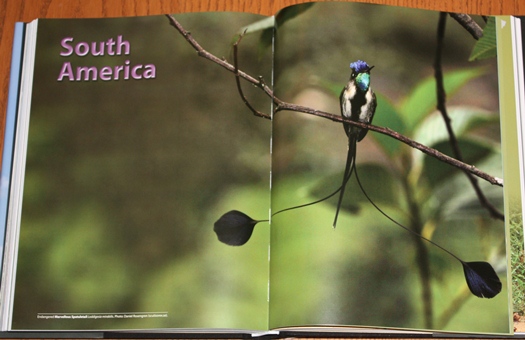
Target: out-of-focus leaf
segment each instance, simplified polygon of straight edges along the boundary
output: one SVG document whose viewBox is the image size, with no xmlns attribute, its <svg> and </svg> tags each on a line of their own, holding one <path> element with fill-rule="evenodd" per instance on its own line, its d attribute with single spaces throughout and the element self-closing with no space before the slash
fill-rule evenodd
<svg viewBox="0 0 525 340">
<path fill-rule="evenodd" d="M 406 129 L 405 124 L 402 117 L 392 103 L 385 97 L 379 94 L 376 94 L 377 100 L 377 107 L 372 124 L 384 127 L 387 127 L 401 134 L 404 134 Z M 372 133 L 374 137 L 387 154 L 392 155 L 398 151 L 401 145 L 400 142 L 388 136 L 377 133 Z"/>
<path fill-rule="evenodd" d="M 277 27 L 281 26 L 287 22 L 288 21 L 294 18 L 300 14 L 304 12 L 314 5 L 316 4 L 314 3 L 303 3 L 303 4 L 287 7 L 283 9 L 277 14 L 276 19 L 276 25 Z"/>
<path fill-rule="evenodd" d="M 433 188 L 432 194 L 440 203 L 439 207 L 435 207 L 440 211 L 441 220 L 470 220 L 487 214 L 487 210 L 481 205 L 477 195 L 474 194 L 474 190 L 470 182 L 463 173 L 456 172 L 457 175 L 449 178 Z M 503 188 L 492 185 L 484 181 L 478 181 L 479 185 L 486 199 L 494 206 L 499 209 L 503 209 Z M 476 164 L 479 168 L 488 173 L 495 176 L 501 176 L 502 172 L 501 161 L 501 154 L 494 152 L 480 163 Z"/>
<path fill-rule="evenodd" d="M 253 23 L 245 26 L 240 29 L 238 33 L 233 38 L 232 44 L 236 42 L 241 34 L 247 35 L 252 33 L 261 32 L 258 49 L 260 56 L 272 43 L 273 33 L 275 25 L 275 17 L 271 16 L 260 20 Z"/>
<path fill-rule="evenodd" d="M 467 220 L 488 214 L 487 209 L 481 205 L 479 200 L 476 195 L 473 194 L 474 190 L 467 179 L 464 177 L 465 189 L 459 193 L 457 187 L 450 201 L 443 205 L 442 214 L 443 220 L 447 220 L 462 219 Z M 504 202 L 503 193 L 503 188 L 496 186 L 490 186 L 481 188 L 485 197 L 493 206 L 502 211 Z"/>
<path fill-rule="evenodd" d="M 433 157 L 425 157 L 423 163 L 423 169 L 421 177 L 426 179 L 429 185 L 432 187 L 438 186 L 442 181 L 459 172 L 460 170 Z M 459 139 L 458 144 L 463 156 L 463 160 L 468 164 L 475 164 L 491 154 L 493 152 L 493 148 L 486 144 L 482 144 L 476 141 L 467 139 Z M 449 141 L 442 141 L 431 146 L 444 154 L 453 155 Z"/>
<path fill-rule="evenodd" d="M 461 138 L 479 128 L 488 127 L 492 125 L 499 129 L 499 116 L 476 108 L 466 107 L 454 107 L 448 109 L 448 115 L 451 120 L 452 128 L 457 138 Z M 428 117 L 419 125 L 414 133 L 414 139 L 419 142 L 430 147 L 449 143 L 449 136 L 445 124 L 441 115 L 437 113 Z M 441 166 L 437 165 L 438 160 L 428 161 L 429 157 L 418 150 L 413 149 L 413 166 L 419 168 L 423 166 L 441 168 Z M 488 137 L 483 143 L 487 149 L 492 139 Z M 439 151 L 445 151 L 448 155 L 453 156 L 450 152 L 450 147 Z M 453 170 L 451 166 L 443 164 L 447 167 Z M 474 144 L 474 139 L 470 138 Z M 430 162 L 428 164 L 423 162 Z M 475 159 L 470 160 L 475 161 Z"/>
<path fill-rule="evenodd" d="M 253 33 L 271 28 L 272 30 L 274 27 L 275 23 L 275 19 L 272 15 L 272 17 L 268 17 L 255 22 L 251 24 L 247 25 L 243 27 L 239 30 L 238 34 L 248 34 Z"/>
<path fill-rule="evenodd" d="M 489 124 L 497 124 L 499 127 L 499 116 L 479 109 L 465 106 L 456 106 L 448 109 L 448 115 L 451 121 L 451 126 L 454 131 L 456 136 L 462 136 L 472 131 L 473 129 L 485 126 Z M 419 142 L 426 145 L 431 145 L 440 141 L 448 140 L 449 136 L 443 119 L 441 114 L 436 113 L 424 120 L 413 134 L 414 138 Z"/>
<path fill-rule="evenodd" d="M 408 128 L 413 128 L 419 124 L 424 118 L 424 117 L 435 109 L 437 104 L 436 95 L 436 83 L 434 77 L 429 77 L 423 81 L 410 93 L 401 106 L 400 112 L 404 118 Z M 464 85 L 468 81 L 480 76 L 485 72 L 483 68 L 477 68 L 473 69 L 462 69 L 457 71 L 446 73 L 444 76 L 444 85 L 448 97 Z"/>
<path fill-rule="evenodd" d="M 259 56 L 262 56 L 267 49 L 271 47 L 273 40 L 273 39 L 274 27 L 263 30 L 259 40 L 258 51 Z"/>
<path fill-rule="evenodd" d="M 376 164 L 368 163 L 366 164 L 357 164 L 356 166 L 362 184 L 367 193 L 374 202 L 382 206 L 388 205 L 395 206 L 399 206 L 399 188 L 396 180 L 391 172 L 386 167 Z M 354 177 L 355 172 L 347 184 L 344 198 L 342 204 L 342 209 L 352 213 L 358 213 L 362 203 L 370 204 L 361 191 Z M 329 192 L 337 189 L 342 183 L 343 172 L 329 177 L 321 181 L 312 191 L 313 197 L 320 198 L 326 196 Z M 334 206 L 334 213 L 337 203 L 337 198 L 326 201 Z"/>
<path fill-rule="evenodd" d="M 496 35 L 495 22 L 495 17 L 489 17 L 486 25 L 483 31 L 483 35 L 476 43 L 473 49 L 469 58 L 469 61 L 472 61 L 486 59 L 496 57 L 497 53 Z"/>
</svg>

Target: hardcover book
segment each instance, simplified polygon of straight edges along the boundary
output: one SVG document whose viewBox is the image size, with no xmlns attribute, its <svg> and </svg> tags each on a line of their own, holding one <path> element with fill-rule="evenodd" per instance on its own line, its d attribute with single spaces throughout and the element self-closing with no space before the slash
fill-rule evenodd
<svg viewBox="0 0 525 340">
<path fill-rule="evenodd" d="M 509 334 L 513 332 L 509 232 L 512 223 L 521 223 L 521 186 L 516 109 L 504 96 L 514 89 L 512 74 L 503 82 L 504 63 L 494 39 L 506 39 L 505 18 L 479 18 L 412 9 L 353 3 L 322 2 L 291 6 L 270 17 L 244 13 L 188 13 L 175 15 L 102 19 L 46 19 L 17 25 L 2 166 L 1 200 L 6 229 L 1 288 L 2 331 L 76 331 L 195 332 L 258 334 L 262 332 L 435 332 Z"/>
</svg>

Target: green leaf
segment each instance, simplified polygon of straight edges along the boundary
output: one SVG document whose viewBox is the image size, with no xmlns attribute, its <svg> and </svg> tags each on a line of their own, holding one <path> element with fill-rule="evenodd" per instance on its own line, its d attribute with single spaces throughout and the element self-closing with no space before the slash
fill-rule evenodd
<svg viewBox="0 0 525 340">
<path fill-rule="evenodd" d="M 495 24 L 495 17 L 489 17 L 486 25 L 483 31 L 483 35 L 476 43 L 473 49 L 469 58 L 469 61 L 472 61 L 486 59 L 496 57 L 497 53 L 496 31 Z"/>
<path fill-rule="evenodd" d="M 403 118 L 392 103 L 387 98 L 380 94 L 376 94 L 377 100 L 377 107 L 372 124 L 383 127 L 387 127 L 401 134 L 405 134 L 406 127 Z M 388 155 L 394 155 L 399 150 L 402 143 L 388 136 L 378 133 L 372 133 L 372 134 L 378 143 Z"/>
<path fill-rule="evenodd" d="M 443 181 L 460 172 L 459 169 L 441 161 L 433 157 L 424 157 L 423 170 L 421 177 L 426 179 L 431 188 L 437 186 Z M 463 156 L 463 161 L 468 164 L 474 164 L 491 155 L 494 149 L 490 146 L 471 139 L 459 138 L 458 144 Z M 441 152 L 448 155 L 453 155 L 452 149 L 450 143 L 447 141 L 443 141 L 431 146 Z"/>
<path fill-rule="evenodd" d="M 258 49 L 260 56 L 271 46 L 273 37 L 273 33 L 275 25 L 275 19 L 273 16 L 262 19 L 251 24 L 245 26 L 240 29 L 238 33 L 234 36 L 232 40 L 232 45 L 238 40 L 240 35 L 245 35 L 252 34 L 257 32 L 261 32 Z"/>
<path fill-rule="evenodd" d="M 248 34 L 256 32 L 265 30 L 270 28 L 273 29 L 275 24 L 275 18 L 273 17 L 269 17 L 262 19 L 250 24 L 243 27 L 239 30 L 238 34 Z"/>
<path fill-rule="evenodd" d="M 400 111 L 409 129 L 413 129 L 415 127 L 423 120 L 426 115 L 435 110 L 437 104 L 436 95 L 436 83 L 434 77 L 428 77 L 415 87 L 405 100 L 401 106 Z M 480 76 L 485 72 L 483 68 L 474 68 L 472 69 L 463 69 L 447 73 L 444 76 L 444 86 L 448 97 L 464 85 L 468 81 Z"/>
<path fill-rule="evenodd" d="M 280 10 L 276 17 L 276 26 L 279 27 L 283 25 L 283 24 L 301 14 L 307 10 L 315 4 L 316 3 L 303 3 L 305 4 L 301 4 L 284 8 L 285 9 Z"/>
<path fill-rule="evenodd" d="M 494 142 L 488 135 L 476 136 L 471 134 L 481 128 L 499 128 L 499 116 L 494 114 L 470 107 L 454 107 L 449 109 L 448 113 L 454 133 L 460 142 L 459 146 L 464 158 L 464 161 L 470 164 L 477 162 L 490 154 L 494 149 Z M 414 134 L 414 139 L 423 144 L 436 149 L 450 156 L 454 156 L 450 147 L 449 136 L 445 124 L 441 115 L 436 113 L 423 121 L 418 127 Z M 413 166 L 418 169 L 422 169 L 421 176 L 429 181 L 431 186 L 437 185 L 440 181 L 453 174 L 459 171 L 456 168 L 435 159 L 424 154 L 417 150 L 413 150 Z"/>
<path fill-rule="evenodd" d="M 475 129 L 487 126 L 493 124 L 499 125 L 499 116 L 479 109 L 465 106 L 448 107 L 448 114 L 453 131 L 457 137 L 467 134 Z M 449 135 L 446 129 L 446 126 L 441 114 L 436 112 L 420 123 L 416 130 L 413 132 L 414 139 L 423 144 L 429 146 L 439 142 L 449 140 Z"/>
<path fill-rule="evenodd" d="M 466 187 L 459 194 L 457 190 L 455 195 L 450 196 L 450 200 L 445 202 L 447 203 L 442 206 L 442 216 L 445 220 L 460 219 L 467 219 L 482 215 L 482 216 L 487 214 L 487 209 L 481 205 L 477 196 L 472 194 L 473 190 L 472 186 Z M 496 186 L 489 186 L 491 187 L 481 188 L 486 199 L 499 210 L 503 211 L 504 200 L 503 197 L 503 188 Z M 469 183 L 466 178 L 463 183 Z M 456 185 L 456 191 L 458 188 Z"/>
<path fill-rule="evenodd" d="M 471 219 L 476 216 L 487 215 L 486 209 L 481 205 L 477 195 L 474 194 L 474 190 L 470 182 L 465 175 L 458 172 L 456 176 L 449 178 L 433 188 L 433 194 L 440 204 L 436 207 L 443 220 L 464 219 Z M 490 203 L 500 210 L 503 209 L 503 188 L 492 185 L 484 181 L 478 181 L 479 185 L 484 195 Z M 477 166 L 486 172 L 496 176 L 501 176 L 502 171 L 501 164 L 501 154 L 497 151 L 492 153 L 481 162 L 477 162 Z"/>
</svg>

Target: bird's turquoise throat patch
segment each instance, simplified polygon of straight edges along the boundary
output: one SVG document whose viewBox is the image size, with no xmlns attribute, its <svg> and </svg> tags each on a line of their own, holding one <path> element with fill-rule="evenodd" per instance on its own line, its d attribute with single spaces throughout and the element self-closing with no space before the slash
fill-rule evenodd
<svg viewBox="0 0 525 340">
<path fill-rule="evenodd" d="M 369 87 L 370 83 L 370 74 L 368 73 L 360 73 L 356 78 L 356 83 L 360 90 L 365 91 L 367 91 Z"/>
</svg>

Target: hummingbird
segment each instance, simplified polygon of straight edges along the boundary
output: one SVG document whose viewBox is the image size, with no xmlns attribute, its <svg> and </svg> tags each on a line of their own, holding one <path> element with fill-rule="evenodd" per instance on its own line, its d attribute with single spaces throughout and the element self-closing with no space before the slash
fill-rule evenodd
<svg viewBox="0 0 525 340">
<path fill-rule="evenodd" d="M 375 94 L 370 86 L 370 71 L 375 66 L 370 66 L 364 61 L 358 60 L 349 64 L 352 71 L 348 82 L 340 94 L 340 99 L 341 115 L 345 118 L 350 120 L 367 124 L 371 123 L 376 109 L 377 103 Z M 357 142 L 361 141 L 366 135 L 369 130 L 354 126 L 348 123 L 343 123 L 344 130 L 348 137 L 348 151 L 346 164 L 335 217 L 332 227 L 336 227 L 339 212 L 342 202 L 346 185 L 353 171 L 356 154 Z"/>
</svg>

